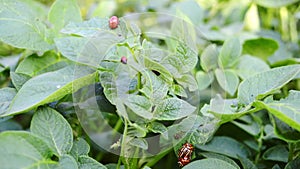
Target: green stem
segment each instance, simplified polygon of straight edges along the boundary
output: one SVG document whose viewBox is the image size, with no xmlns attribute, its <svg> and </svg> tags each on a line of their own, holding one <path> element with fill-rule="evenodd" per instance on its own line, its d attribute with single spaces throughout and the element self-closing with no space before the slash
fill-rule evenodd
<svg viewBox="0 0 300 169">
<path fill-rule="evenodd" d="M 117 133 L 118 131 L 121 127 L 123 123 L 122 119 L 120 117 L 116 124 L 113 131 L 112 136 L 113 138 Z"/>
<path fill-rule="evenodd" d="M 128 120 L 124 119 L 124 129 L 121 145 L 121 150 L 119 160 L 117 167 L 117 169 L 120 169 L 120 164 L 121 164 L 120 160 L 121 158 L 125 158 L 124 153 L 124 148 L 126 145 L 126 139 L 128 127 L 127 121 Z M 125 164 L 124 160 L 123 163 Z"/>
<path fill-rule="evenodd" d="M 255 120 L 259 123 L 260 127 L 260 134 L 258 140 L 257 138 L 258 144 L 258 151 L 259 151 L 256 155 L 254 163 L 257 164 L 258 164 L 259 161 L 261 156 L 261 152 L 263 144 L 264 132 L 264 126 L 262 121 L 260 120 L 262 119 L 259 119 Z M 253 116 L 251 116 L 254 118 L 257 118 Z"/>
<path fill-rule="evenodd" d="M 289 148 L 289 152 L 288 161 L 292 161 L 293 159 L 295 146 L 294 143 L 288 143 Z"/>
<path fill-rule="evenodd" d="M 164 151 L 153 158 L 150 158 L 152 159 L 148 161 L 145 166 L 151 167 L 156 164 L 159 160 L 169 153 L 172 149 L 173 148 L 169 148 L 165 150 Z"/>
</svg>

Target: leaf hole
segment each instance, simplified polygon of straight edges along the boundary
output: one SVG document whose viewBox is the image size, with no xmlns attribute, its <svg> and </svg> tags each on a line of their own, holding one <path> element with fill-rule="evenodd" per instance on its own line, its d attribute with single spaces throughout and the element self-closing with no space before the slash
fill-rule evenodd
<svg viewBox="0 0 300 169">
<path fill-rule="evenodd" d="M 51 160 L 53 161 L 57 161 L 58 162 L 59 161 L 59 157 L 55 155 L 52 155 Z"/>
</svg>

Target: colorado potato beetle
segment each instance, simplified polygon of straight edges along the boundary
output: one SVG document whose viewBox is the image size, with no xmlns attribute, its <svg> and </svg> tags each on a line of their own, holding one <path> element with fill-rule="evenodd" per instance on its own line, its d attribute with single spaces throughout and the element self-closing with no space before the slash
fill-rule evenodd
<svg viewBox="0 0 300 169">
<path fill-rule="evenodd" d="M 193 152 L 194 148 L 192 144 L 190 143 L 185 143 L 180 149 L 178 153 L 178 163 L 180 167 L 182 167 L 188 164 L 191 160 L 191 156 Z"/>
</svg>

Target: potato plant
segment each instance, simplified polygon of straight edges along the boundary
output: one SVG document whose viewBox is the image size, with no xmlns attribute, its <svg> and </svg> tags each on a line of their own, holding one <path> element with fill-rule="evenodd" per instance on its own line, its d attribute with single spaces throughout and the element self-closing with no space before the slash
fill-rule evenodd
<svg viewBox="0 0 300 169">
<path fill-rule="evenodd" d="M 31 168 L 94 169 L 177 168 L 192 169 L 199 168 L 254 169 L 258 168 L 293 169 L 300 166 L 300 90 L 300 44 L 300 15 L 299 0 L 274 1 L 266 0 L 242 1 L 232 0 L 226 1 L 216 0 L 208 2 L 204 1 L 129 1 L 57 0 L 53 1 L 35 0 L 0 0 L 0 135 L 0 168 L 7 169 Z"/>
</svg>

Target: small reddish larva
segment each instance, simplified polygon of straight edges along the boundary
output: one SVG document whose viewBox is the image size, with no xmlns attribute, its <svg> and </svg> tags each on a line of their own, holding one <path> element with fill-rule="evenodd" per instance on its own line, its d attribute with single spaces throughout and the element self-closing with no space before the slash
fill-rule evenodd
<svg viewBox="0 0 300 169">
<path fill-rule="evenodd" d="M 114 29 L 118 27 L 119 21 L 118 17 L 116 16 L 112 16 L 109 20 L 109 27 L 112 29 Z"/>
<path fill-rule="evenodd" d="M 127 64 L 127 58 L 124 56 L 121 57 L 121 61 L 123 64 Z"/>
</svg>

